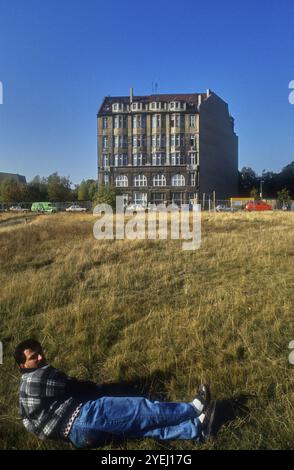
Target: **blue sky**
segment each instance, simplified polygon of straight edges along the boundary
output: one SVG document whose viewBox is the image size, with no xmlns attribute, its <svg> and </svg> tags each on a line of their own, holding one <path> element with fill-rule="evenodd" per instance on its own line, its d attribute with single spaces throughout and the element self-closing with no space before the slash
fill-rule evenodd
<svg viewBox="0 0 294 470">
<path fill-rule="evenodd" d="M 181 92 L 203 92 L 210 88 L 228 103 L 239 139 L 239 167 L 250 166 L 260 173 L 263 169 L 277 171 L 294 159 L 294 106 L 289 104 L 289 82 L 294 79 L 294 3 L 289 0 L 269 1 L 246 1 L 151 0 L 147 2 L 107 0 L 0 0 L 0 80 L 3 85 L 4 101 L 0 108 L 0 171 L 24 174 L 28 180 L 37 174 L 47 176 L 55 171 L 77 183 L 84 178 L 95 178 L 97 165 L 96 114 L 104 95 L 128 95 L 130 86 L 134 87 L 135 94 L 151 94 L 153 82 L 158 82 L 158 93 Z"/>
</svg>

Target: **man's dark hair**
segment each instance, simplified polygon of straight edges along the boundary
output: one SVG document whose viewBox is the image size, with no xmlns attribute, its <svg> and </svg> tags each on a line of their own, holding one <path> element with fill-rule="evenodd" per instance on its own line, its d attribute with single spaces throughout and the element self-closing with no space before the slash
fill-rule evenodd
<svg viewBox="0 0 294 470">
<path fill-rule="evenodd" d="M 30 349 L 43 354 L 43 350 L 41 344 L 36 340 L 31 338 L 26 340 L 25 340 L 20 343 L 16 346 L 14 354 L 14 358 L 18 365 L 23 364 L 25 363 L 26 359 L 24 352 L 26 349 Z"/>
</svg>

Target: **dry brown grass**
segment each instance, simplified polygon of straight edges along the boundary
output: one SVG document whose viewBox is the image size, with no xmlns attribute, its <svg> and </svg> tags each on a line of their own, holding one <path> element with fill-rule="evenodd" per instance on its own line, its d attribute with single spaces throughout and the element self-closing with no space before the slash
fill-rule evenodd
<svg viewBox="0 0 294 470">
<path fill-rule="evenodd" d="M 0 339 L 4 345 L 4 363 L 0 368 L 0 448 L 45 449 L 61 448 L 66 446 L 52 442 L 43 443 L 23 430 L 17 411 L 18 373 L 10 356 L 15 344 L 26 337 L 34 335 L 45 344 L 48 357 L 54 365 L 75 376 L 100 381 L 137 380 L 142 391 L 155 393 L 171 400 L 191 400 L 200 381 L 211 382 L 214 398 L 224 398 L 241 393 L 256 393 L 256 399 L 251 401 L 251 414 L 245 419 L 240 419 L 223 428 L 216 442 L 203 447 L 210 448 L 293 448 L 294 414 L 293 406 L 294 392 L 293 370 L 287 360 L 288 354 L 287 345 L 294 337 L 293 310 L 293 263 L 294 213 L 246 214 L 203 214 L 202 219 L 202 242 L 200 250 L 183 252 L 181 241 L 96 241 L 92 234 L 94 216 L 62 214 L 39 217 L 27 224 L 0 229 L 1 264 L 0 269 Z M 120 448 L 134 449 L 155 448 L 159 445 L 149 440 L 124 443 Z M 190 442 L 165 443 L 164 448 L 193 449 L 197 446 Z"/>
</svg>

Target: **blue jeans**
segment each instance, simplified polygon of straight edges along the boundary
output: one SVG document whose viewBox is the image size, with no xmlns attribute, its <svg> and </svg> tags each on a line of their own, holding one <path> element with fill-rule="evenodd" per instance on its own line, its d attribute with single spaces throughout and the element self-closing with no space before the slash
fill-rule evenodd
<svg viewBox="0 0 294 470">
<path fill-rule="evenodd" d="M 200 440 L 201 436 L 201 424 L 197 416 L 197 412 L 193 406 L 189 403 L 179 403 L 152 401 L 141 397 L 110 397 L 106 396 L 101 398 L 85 403 L 82 408 L 80 413 L 74 422 L 68 437 L 71 442 L 78 448 L 89 447 L 97 447 L 102 445 L 109 439 L 117 437 L 134 438 L 152 438 L 161 440 L 180 439 L 191 439 Z"/>
</svg>

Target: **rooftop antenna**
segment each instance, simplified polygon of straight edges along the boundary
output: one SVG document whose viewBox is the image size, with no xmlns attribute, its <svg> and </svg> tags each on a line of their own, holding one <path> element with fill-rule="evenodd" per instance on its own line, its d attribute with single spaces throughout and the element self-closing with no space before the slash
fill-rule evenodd
<svg viewBox="0 0 294 470">
<path fill-rule="evenodd" d="M 155 83 L 155 94 L 157 94 L 158 87 L 158 83 L 156 81 Z"/>
</svg>

